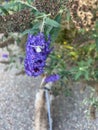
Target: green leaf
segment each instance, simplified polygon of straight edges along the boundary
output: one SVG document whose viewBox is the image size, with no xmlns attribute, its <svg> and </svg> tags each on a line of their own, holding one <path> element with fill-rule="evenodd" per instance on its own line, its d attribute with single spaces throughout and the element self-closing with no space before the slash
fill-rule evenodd
<svg viewBox="0 0 98 130">
<path fill-rule="evenodd" d="M 59 24 L 61 21 L 62 17 L 59 13 L 55 18 L 54 20 L 58 22 Z"/>
<path fill-rule="evenodd" d="M 2 6 L 0 4 L 0 8 L 4 14 L 9 15 L 9 12 L 6 10 L 8 9 L 6 9 Z"/>
<path fill-rule="evenodd" d="M 46 18 L 45 23 L 48 25 L 55 27 L 59 27 L 61 25 L 59 23 L 49 18 Z"/>
<path fill-rule="evenodd" d="M 86 80 L 89 80 L 89 73 L 90 72 L 86 71 L 84 76 Z"/>
<path fill-rule="evenodd" d="M 75 77 L 75 80 L 78 80 L 82 74 L 83 73 L 79 72 L 75 75 L 74 79 Z"/>
<path fill-rule="evenodd" d="M 22 34 L 23 35 L 30 33 L 33 34 L 38 32 L 39 30 L 40 23 L 35 23 L 37 24 L 33 24 L 35 25 L 30 29 L 25 30 Z"/>
<path fill-rule="evenodd" d="M 14 2 L 10 2 L 3 5 L 4 8 L 9 9 L 16 6 L 16 7 L 20 5 L 23 7 L 27 7 L 31 8 L 35 10 L 38 10 L 36 8 L 27 2 L 26 2 L 19 0 L 15 0 Z"/>
<path fill-rule="evenodd" d="M 98 31 L 98 19 L 96 22 L 96 27 L 95 27 Z"/>
<path fill-rule="evenodd" d="M 35 10 L 37 10 L 35 7 L 28 3 L 23 1 L 17 0 L 15 3 L 17 4 L 15 5 L 20 4 L 21 4 L 31 8 Z"/>
<path fill-rule="evenodd" d="M 69 23 L 71 17 L 70 16 L 70 11 L 68 9 L 66 18 Z"/>
<path fill-rule="evenodd" d="M 10 2 L 5 4 L 2 6 L 6 9 L 11 9 L 9 8 L 13 7 L 17 5 L 13 2 Z"/>
<path fill-rule="evenodd" d="M 98 52 L 98 37 L 95 38 L 96 45 L 96 49 Z"/>
<path fill-rule="evenodd" d="M 56 28 L 57 27 L 52 27 L 52 29 L 50 31 L 51 38 L 52 42 L 56 42 L 54 41 L 56 40 L 60 30 L 60 27 Z"/>
<path fill-rule="evenodd" d="M 30 5 L 33 1 L 34 0 L 27 0 L 27 1 Z"/>
</svg>

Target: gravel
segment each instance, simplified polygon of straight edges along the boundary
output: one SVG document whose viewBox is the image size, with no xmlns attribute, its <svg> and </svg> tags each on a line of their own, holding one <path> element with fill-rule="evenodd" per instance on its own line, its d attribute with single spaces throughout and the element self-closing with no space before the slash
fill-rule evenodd
<svg viewBox="0 0 98 130">
<path fill-rule="evenodd" d="M 82 84 L 81 83 L 79 84 L 75 83 L 70 87 L 72 88 L 71 95 L 67 97 L 66 97 L 63 95 L 61 95 L 56 98 L 55 99 L 53 105 L 54 103 L 53 110 L 54 111 L 56 112 L 53 113 L 54 119 L 54 129 L 52 130 L 98 130 L 98 118 L 97 118 L 94 120 L 89 119 L 91 118 L 89 112 L 90 114 L 90 111 L 89 106 L 90 108 L 89 100 L 88 101 L 85 105 L 83 102 L 85 98 L 89 99 L 89 98 L 92 92 L 92 89 L 89 87 L 87 87 L 85 91 L 83 92 L 85 93 L 81 93 Z M 98 113 L 96 110 L 96 117 L 98 117 Z"/>
<path fill-rule="evenodd" d="M 35 94 L 39 85 L 40 81 L 40 77 L 36 78 L 36 79 L 25 76 L 20 76 L 16 77 L 13 72 L 8 71 L 10 72 L 3 72 L 1 69 L 0 72 L 0 130 L 33 130 L 33 123 L 34 103 Z"/>
</svg>

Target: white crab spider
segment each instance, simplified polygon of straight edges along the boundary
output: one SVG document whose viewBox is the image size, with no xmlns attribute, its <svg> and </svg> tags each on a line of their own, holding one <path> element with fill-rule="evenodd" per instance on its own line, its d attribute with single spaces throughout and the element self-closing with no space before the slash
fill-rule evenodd
<svg viewBox="0 0 98 130">
<path fill-rule="evenodd" d="M 36 49 L 36 52 L 41 52 L 44 47 L 40 46 L 36 46 L 30 45 Z"/>
</svg>

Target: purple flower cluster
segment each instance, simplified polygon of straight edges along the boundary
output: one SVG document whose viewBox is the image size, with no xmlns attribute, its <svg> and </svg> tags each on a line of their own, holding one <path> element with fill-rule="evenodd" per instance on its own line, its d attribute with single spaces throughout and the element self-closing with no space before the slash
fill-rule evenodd
<svg viewBox="0 0 98 130">
<path fill-rule="evenodd" d="M 46 77 L 45 81 L 46 83 L 50 82 L 54 82 L 60 79 L 60 76 L 57 74 L 53 74 L 51 75 L 47 77 Z"/>
<path fill-rule="evenodd" d="M 43 35 L 43 33 L 39 33 L 36 35 L 29 34 L 28 37 L 28 39 L 26 45 L 26 55 L 24 63 L 25 70 L 27 74 L 27 75 L 32 76 L 37 76 L 43 73 L 44 72 L 44 68 L 46 63 L 46 59 L 51 50 L 50 47 L 50 43 L 51 41 L 49 36 L 46 40 L 44 33 Z"/>
</svg>

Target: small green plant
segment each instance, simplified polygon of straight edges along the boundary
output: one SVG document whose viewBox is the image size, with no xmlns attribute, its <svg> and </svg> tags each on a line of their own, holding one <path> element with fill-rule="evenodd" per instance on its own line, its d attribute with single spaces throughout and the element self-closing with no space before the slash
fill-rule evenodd
<svg viewBox="0 0 98 130">
<path fill-rule="evenodd" d="M 91 90 L 90 96 L 84 99 L 82 103 L 84 104 L 82 105 L 86 105 L 90 108 L 87 110 L 86 111 L 87 115 L 92 119 L 96 119 L 96 110 L 98 110 L 98 96 L 94 94 L 96 93 L 95 89 L 91 88 L 90 90 Z"/>
<path fill-rule="evenodd" d="M 84 78 L 85 80 L 89 80 L 91 77 L 91 75 L 93 71 L 92 66 L 93 60 L 91 59 L 86 60 L 88 61 L 83 61 L 77 62 L 77 65 L 70 70 L 75 80 L 79 80 L 80 78 Z"/>
</svg>

